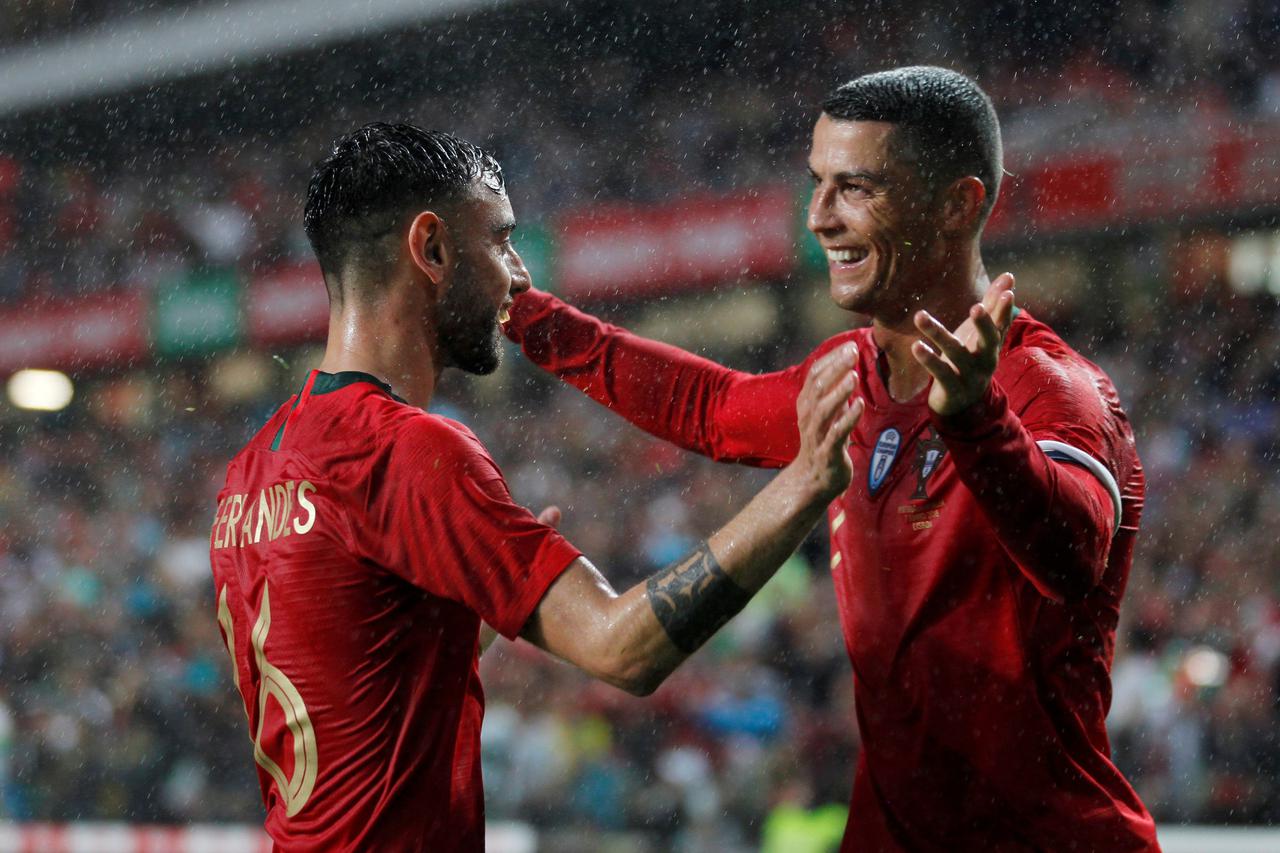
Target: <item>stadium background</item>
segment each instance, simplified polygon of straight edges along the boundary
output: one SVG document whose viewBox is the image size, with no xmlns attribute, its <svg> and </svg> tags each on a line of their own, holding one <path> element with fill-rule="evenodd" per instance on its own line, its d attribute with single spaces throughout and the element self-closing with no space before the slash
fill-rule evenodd
<svg viewBox="0 0 1280 853">
<path fill-rule="evenodd" d="M 1270 825 L 1280 820 L 1280 483 L 1276 468 L 1280 417 L 1280 4 L 1274 0 L 947 4 L 929 0 L 832 5 L 805 0 L 410 4 L 369 0 L 355 24 L 333 3 L 203 4 L 186 0 L 0 0 L 0 370 L 62 368 L 76 383 L 68 409 L 40 414 L 0 401 L 0 820 L 0 849 L 69 849 L 75 823 L 260 826 L 261 808 L 242 716 L 216 630 L 205 548 L 222 465 L 317 362 L 326 305 L 299 223 L 308 168 L 335 135 L 369 119 L 399 118 L 458 133 L 498 153 L 521 226 L 516 240 L 538 283 L 636 329 L 749 370 L 786 366 L 853 319 L 828 304 L 821 259 L 801 226 L 807 135 L 823 92 L 860 72 L 918 61 L 972 72 L 995 99 L 1005 130 L 1008 175 L 987 242 L 988 269 L 1018 273 L 1020 300 L 1111 374 L 1134 423 L 1149 478 L 1148 507 L 1122 620 L 1110 726 L 1116 758 L 1161 824 Z M 500 642 L 482 661 L 488 704 L 484 735 L 487 805 L 496 843 L 553 850 L 820 851 L 838 837 L 857 751 L 849 673 L 828 581 L 825 533 L 819 531 L 751 607 L 649 700 L 631 700 L 521 646 Z M 686 552 L 757 489 L 767 474 L 709 463 L 645 437 L 511 355 L 495 378 L 449 377 L 433 409 L 469 424 L 492 450 L 521 503 L 564 507 L 563 530 L 621 586 Z M 168 833 L 149 850 L 186 844 Z"/>
</svg>

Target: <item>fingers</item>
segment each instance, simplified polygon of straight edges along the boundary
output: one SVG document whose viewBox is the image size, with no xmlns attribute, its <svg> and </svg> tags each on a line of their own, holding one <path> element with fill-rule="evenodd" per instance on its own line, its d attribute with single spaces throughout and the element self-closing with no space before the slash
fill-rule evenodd
<svg viewBox="0 0 1280 853">
<path fill-rule="evenodd" d="M 861 399 L 852 400 L 860 382 L 856 371 L 857 347 L 848 343 L 820 359 L 812 366 L 797 403 L 798 424 L 802 445 L 817 453 L 814 459 L 827 466 L 841 461 L 831 454 L 836 450 L 843 454 L 843 445 L 865 407 Z"/>
<path fill-rule="evenodd" d="M 945 360 L 932 349 L 923 341 L 915 341 L 911 349 L 912 354 L 920 364 L 926 368 L 936 382 L 943 385 L 946 390 L 950 391 L 958 387 L 959 374 L 956 368 L 949 362 Z"/>
<path fill-rule="evenodd" d="M 991 315 L 981 303 L 971 308 L 970 315 L 979 338 L 979 352 L 993 352 L 998 351 L 1001 342 L 1002 332 L 996 325 Z"/>
<path fill-rule="evenodd" d="M 537 516 L 537 521 L 542 524 L 555 528 L 557 528 L 562 518 L 562 513 L 559 507 L 552 505 L 543 509 Z"/>
<path fill-rule="evenodd" d="M 824 443 L 828 449 L 838 449 L 842 451 L 856 425 L 860 419 L 865 409 L 865 400 L 860 397 L 853 400 L 851 404 L 841 412 L 839 416 L 830 426 L 824 439 Z"/>
<path fill-rule="evenodd" d="M 820 407 L 824 397 L 848 375 L 852 374 L 857 355 L 857 347 L 851 343 L 838 348 L 817 360 L 811 368 L 797 400 L 797 411 L 802 427 L 814 409 Z"/>
<path fill-rule="evenodd" d="M 1007 331 L 1011 322 L 1015 303 L 1014 287 L 1015 281 L 1013 274 L 1006 273 L 997 279 L 998 283 L 1003 281 L 1004 285 L 997 295 L 997 303 L 995 307 L 989 310 L 995 324 L 1002 334 Z"/>
<path fill-rule="evenodd" d="M 814 431 L 819 437 L 829 430 L 831 425 L 849 406 L 850 400 L 858 385 L 858 376 L 850 369 L 832 388 L 817 401 L 813 408 Z"/>
<path fill-rule="evenodd" d="M 843 373 L 851 370 L 857 359 L 857 348 L 855 344 L 848 343 L 823 356 L 814 363 L 807 376 L 802 394 L 807 392 L 811 397 L 821 397 L 831 385 L 839 380 Z"/>
<path fill-rule="evenodd" d="M 984 293 L 981 303 L 988 313 L 994 313 L 1000 300 L 1002 294 L 1012 291 L 1015 282 L 1014 277 L 1011 273 L 1005 272 L 992 281 Z"/>
<path fill-rule="evenodd" d="M 1004 273 L 988 286 L 981 302 L 970 308 L 969 319 L 952 334 L 927 311 L 918 311 L 914 318 L 916 328 L 931 345 L 934 353 L 940 353 L 956 367 L 965 369 L 967 359 L 998 351 L 1003 337 L 1011 322 L 1014 303 L 1013 287 L 1016 281 L 1011 273 Z"/>
<path fill-rule="evenodd" d="M 961 341 L 949 331 L 927 311 L 922 310 L 915 313 L 914 320 L 917 329 L 933 346 L 936 351 L 942 353 L 954 364 L 958 367 L 964 364 L 971 354 Z"/>
<path fill-rule="evenodd" d="M 996 279 L 988 290 L 982 302 L 971 309 L 970 315 L 981 342 L 980 351 L 997 352 L 1011 323 L 1015 297 L 1013 290 L 1015 281 L 1012 274 L 1006 273 Z"/>
</svg>

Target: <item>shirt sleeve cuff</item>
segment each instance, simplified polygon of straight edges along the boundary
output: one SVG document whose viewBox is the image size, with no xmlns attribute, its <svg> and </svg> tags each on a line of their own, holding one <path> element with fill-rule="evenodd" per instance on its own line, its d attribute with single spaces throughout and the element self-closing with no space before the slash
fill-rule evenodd
<svg viewBox="0 0 1280 853">
<path fill-rule="evenodd" d="M 531 326 L 540 319 L 550 309 L 552 298 L 550 293 L 532 288 L 514 297 L 509 320 L 503 327 L 503 331 L 509 339 L 518 344 L 522 343 L 525 336 Z"/>
<path fill-rule="evenodd" d="M 965 441 L 978 441 L 998 433 L 1002 428 L 1002 423 L 1009 410 L 1007 396 L 993 377 L 984 395 L 981 399 L 960 412 L 943 416 L 931 411 L 931 422 L 941 437 Z"/>
</svg>

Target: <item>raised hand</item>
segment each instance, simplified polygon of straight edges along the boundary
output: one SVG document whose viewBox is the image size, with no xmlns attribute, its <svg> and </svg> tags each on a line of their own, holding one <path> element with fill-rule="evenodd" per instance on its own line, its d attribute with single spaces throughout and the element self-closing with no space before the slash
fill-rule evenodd
<svg viewBox="0 0 1280 853">
<path fill-rule="evenodd" d="M 801 465 L 822 491 L 834 498 L 847 488 L 852 476 L 852 466 L 847 450 L 848 436 L 863 413 L 865 404 L 861 397 L 853 398 L 858 385 L 858 377 L 854 369 L 857 358 L 857 347 L 849 343 L 822 357 L 812 366 L 797 400 L 797 414 L 800 437 L 800 450 L 793 465 Z"/>
<path fill-rule="evenodd" d="M 952 334 L 927 311 L 918 311 L 913 319 L 922 339 L 913 344 L 912 354 L 927 369 L 934 380 L 928 396 L 928 404 L 935 413 L 946 416 L 960 412 L 982 399 L 986 392 L 998 363 L 1000 350 L 1012 319 L 1014 304 L 1014 276 L 1006 272 L 991 283 L 981 302 L 971 308 L 967 319 Z"/>
</svg>

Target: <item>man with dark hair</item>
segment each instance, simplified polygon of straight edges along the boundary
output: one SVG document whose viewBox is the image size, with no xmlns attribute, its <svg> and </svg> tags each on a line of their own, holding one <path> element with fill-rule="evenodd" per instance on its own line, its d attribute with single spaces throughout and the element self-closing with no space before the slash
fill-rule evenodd
<svg viewBox="0 0 1280 853">
<path fill-rule="evenodd" d="M 640 695 L 648 693 L 746 603 L 809 531 L 851 476 L 845 443 L 863 408 L 854 400 L 853 347 L 840 348 L 818 363 L 795 405 L 801 443 L 794 460 L 732 520 L 682 560 L 621 594 L 552 527 L 556 510 L 538 519 L 512 501 L 498 468 L 469 429 L 425 411 L 444 366 L 488 373 L 498 364 L 498 326 L 516 294 L 529 288 L 528 275 L 509 238 L 516 225 L 496 161 L 468 142 L 404 125 L 374 124 L 343 137 L 314 173 L 304 215 L 331 297 L 330 337 L 320 365 L 229 465 L 210 538 L 218 620 L 248 716 L 270 833 L 279 850 L 295 851 L 481 851 L 484 831 L 479 751 L 483 697 L 476 668 L 482 622 L 510 639 L 520 636 L 611 684 Z"/>
<path fill-rule="evenodd" d="M 838 87 L 822 103 L 822 114 L 841 121 L 871 121 L 892 123 L 895 127 L 894 149 L 900 159 L 911 165 L 928 190 L 936 192 L 949 181 L 971 175 L 977 177 L 988 191 L 981 207 L 980 227 L 993 209 L 1002 177 L 1003 152 L 998 120 L 990 98 L 967 77 L 940 69 L 910 67 L 861 76 Z"/>
<path fill-rule="evenodd" d="M 858 344 L 857 375 L 866 410 L 850 439 L 856 481 L 829 509 L 833 579 L 854 677 L 858 723 L 862 739 L 844 851 L 1156 851 L 1154 822 L 1111 760 L 1105 726 L 1115 631 L 1142 505 L 1144 481 L 1129 425 L 1109 379 L 1028 312 L 1015 310 L 1011 275 L 988 282 L 979 240 L 999 186 L 1002 156 L 998 124 L 989 99 L 971 79 L 941 68 L 911 67 L 860 77 L 833 91 L 815 125 L 808 165 L 813 184 L 807 224 L 827 252 L 832 300 L 841 308 L 869 316 L 871 327 L 836 335 L 796 367 L 765 375 L 744 374 L 599 321 L 542 292 L 530 291 L 517 299 L 507 331 L 530 358 L 649 432 L 717 459 L 766 466 L 786 465 L 800 446 L 788 414 L 809 368 L 839 346 Z"/>
</svg>

